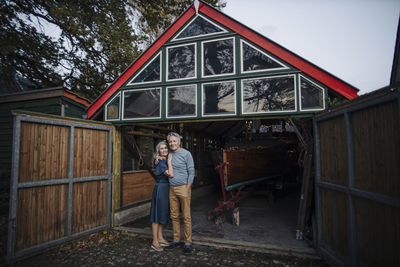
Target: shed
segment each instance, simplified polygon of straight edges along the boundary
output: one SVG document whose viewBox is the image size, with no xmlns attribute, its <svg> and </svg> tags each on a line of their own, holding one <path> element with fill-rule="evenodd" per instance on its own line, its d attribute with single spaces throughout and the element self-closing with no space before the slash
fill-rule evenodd
<svg viewBox="0 0 400 267">
<path fill-rule="evenodd" d="M 69 117 L 82 118 L 86 116 L 86 108 L 90 105 L 90 101 L 74 92 L 63 87 L 56 87 L 52 88 L 49 88 L 10 94 L 2 95 L 0 99 L 0 123 L 1 127 L 0 140 L 0 178 L 2 186 L 8 194 L 8 185 L 10 174 L 11 165 L 12 143 L 13 123 L 12 110 L 24 110 Z"/>
<path fill-rule="evenodd" d="M 152 166 L 151 159 L 155 146 L 170 131 L 177 131 L 183 135 L 183 146 L 192 152 L 195 162 L 196 176 L 194 188 L 199 190 L 201 198 L 205 199 L 208 186 L 222 186 L 222 193 L 243 185 L 250 184 L 262 176 L 271 176 L 277 172 L 283 179 L 273 184 L 274 189 L 292 186 L 298 197 L 292 215 L 299 213 L 297 225 L 297 239 L 303 239 L 304 226 L 311 224 L 311 205 L 312 125 L 311 121 L 314 114 L 327 109 L 332 101 L 346 101 L 357 97 L 357 89 L 308 61 L 200 0 L 200 7 L 191 6 L 90 105 L 87 115 L 89 119 L 102 120 L 115 124 L 122 145 L 114 147 L 114 155 L 121 157 L 121 173 L 114 170 L 113 207 L 116 211 L 114 219 L 115 225 L 123 224 L 147 214 L 154 182 L 148 171 Z M 248 156 L 245 164 L 258 162 L 267 166 L 267 175 L 256 171 L 247 173 L 243 169 L 226 170 L 223 178 L 215 169 L 223 157 L 234 157 L 234 150 L 244 151 Z M 268 151 L 261 153 L 257 161 L 252 160 L 257 149 L 268 149 L 272 147 L 279 153 Z M 233 181 L 227 174 L 229 172 L 239 174 Z M 236 159 L 239 166 L 244 160 Z M 299 201 L 301 193 L 304 197 Z"/>
<path fill-rule="evenodd" d="M 289 204 L 277 201 L 279 209 L 283 210 L 285 206 L 290 207 L 288 212 L 293 230 L 284 229 L 283 223 L 270 232 L 241 228 L 245 231 L 256 233 L 246 241 L 288 246 L 305 246 L 289 242 L 266 240 L 267 233 L 288 233 L 291 239 L 307 239 L 312 242 L 312 185 L 311 173 L 312 157 L 312 116 L 316 113 L 327 109 L 332 101 L 343 101 L 356 98 L 358 90 L 345 82 L 214 8 L 201 1 L 197 10 L 193 4 L 88 107 L 88 118 L 110 122 L 115 125 L 121 141 L 121 147 L 114 147 L 114 155 L 120 155 L 121 169 L 120 175 L 114 169 L 113 192 L 114 225 L 124 225 L 148 214 L 152 189 L 154 182 L 148 171 L 155 146 L 170 131 L 177 131 L 184 137 L 183 146 L 192 152 L 195 162 L 196 176 L 194 187 L 200 200 L 193 200 L 193 205 L 212 199 L 212 188 L 217 187 L 216 191 L 222 193 L 224 204 L 231 193 L 240 195 L 241 186 L 264 188 L 270 189 L 268 195 L 278 198 L 280 194 L 294 201 Z M 201 214 L 208 214 L 213 207 L 216 214 L 227 207 L 216 207 L 216 200 L 214 206 L 201 208 Z M 247 215 L 243 207 L 241 215 L 258 217 L 260 224 L 266 223 L 266 213 Z M 194 228 L 201 232 L 199 217 Z M 218 174 L 215 167 L 225 163 Z M 268 179 L 277 176 L 281 179 Z M 211 213 L 214 218 L 219 215 Z M 262 170 L 256 166 L 264 166 Z"/>
</svg>

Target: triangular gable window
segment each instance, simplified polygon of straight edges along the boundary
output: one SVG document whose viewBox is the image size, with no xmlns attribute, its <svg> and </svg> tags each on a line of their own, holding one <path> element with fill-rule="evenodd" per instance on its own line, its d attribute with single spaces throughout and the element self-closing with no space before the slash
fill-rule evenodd
<svg viewBox="0 0 400 267">
<path fill-rule="evenodd" d="M 288 69 L 288 67 L 282 63 L 278 61 L 259 49 L 242 40 L 241 41 L 241 69 L 242 73 L 247 73 L 263 71 L 280 70 L 284 69 Z"/>
<path fill-rule="evenodd" d="M 128 84 L 129 85 L 141 83 L 160 82 L 161 80 L 161 51 L 157 56 L 152 59 L 144 68 L 144 69 L 139 72 Z"/>
<path fill-rule="evenodd" d="M 199 15 L 180 32 L 174 39 L 175 40 L 179 40 L 208 35 L 223 33 L 228 32 L 222 28 L 204 17 Z"/>
<path fill-rule="evenodd" d="M 106 105 L 106 120 L 119 120 L 120 118 L 120 101 L 121 103 L 120 97 L 121 93 L 118 93 L 117 95 L 112 98 L 110 102 Z"/>
<path fill-rule="evenodd" d="M 301 75 L 299 75 L 299 80 L 301 96 L 300 107 L 301 110 L 321 110 L 325 109 L 325 93 L 323 88 Z"/>
</svg>

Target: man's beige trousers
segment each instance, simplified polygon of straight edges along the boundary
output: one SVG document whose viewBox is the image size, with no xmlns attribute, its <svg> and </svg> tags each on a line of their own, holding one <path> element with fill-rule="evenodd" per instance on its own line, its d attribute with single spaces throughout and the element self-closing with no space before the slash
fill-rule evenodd
<svg viewBox="0 0 400 267">
<path fill-rule="evenodd" d="M 192 243 L 192 227 L 190 207 L 191 199 L 191 189 L 188 191 L 185 184 L 180 186 L 170 186 L 169 194 L 171 218 L 173 227 L 173 237 L 174 241 L 180 241 L 180 207 L 182 212 L 184 227 L 184 243 Z"/>
</svg>

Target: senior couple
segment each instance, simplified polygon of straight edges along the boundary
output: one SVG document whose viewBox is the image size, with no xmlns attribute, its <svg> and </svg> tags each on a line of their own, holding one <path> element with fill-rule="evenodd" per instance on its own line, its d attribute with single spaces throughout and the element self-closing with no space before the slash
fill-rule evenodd
<svg viewBox="0 0 400 267">
<path fill-rule="evenodd" d="M 156 173 L 157 181 L 153 191 L 150 213 L 150 219 L 152 226 L 153 242 L 152 240 L 151 248 L 157 251 L 169 250 L 183 245 L 183 253 L 191 253 L 192 249 L 192 229 L 190 205 L 191 201 L 191 188 L 195 174 L 193 157 L 189 151 L 181 147 L 181 137 L 178 133 L 172 132 L 167 135 L 167 141 L 162 141 L 157 144 L 154 159 L 156 166 Z M 163 235 L 163 229 L 169 220 L 169 214 L 172 221 L 173 231 L 173 242 L 168 244 Z M 184 242 L 181 241 L 180 232 L 180 210 L 182 211 L 182 215 L 184 226 Z"/>
</svg>

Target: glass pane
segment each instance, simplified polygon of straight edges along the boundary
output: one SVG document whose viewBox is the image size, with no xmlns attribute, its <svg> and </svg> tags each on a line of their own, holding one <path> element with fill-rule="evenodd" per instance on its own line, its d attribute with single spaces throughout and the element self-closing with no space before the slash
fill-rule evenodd
<svg viewBox="0 0 400 267">
<path fill-rule="evenodd" d="M 170 48 L 168 50 L 168 78 L 169 80 L 173 79 L 177 79 L 195 77 L 195 67 L 196 63 L 195 46 L 193 43 L 192 45 L 188 45 Z"/>
<path fill-rule="evenodd" d="M 235 91 L 234 82 L 224 82 L 226 83 L 207 84 L 203 86 L 203 111 L 204 115 L 217 115 L 221 114 L 224 115 L 235 114 Z"/>
<path fill-rule="evenodd" d="M 168 116 L 187 116 L 196 115 L 196 85 L 187 85 L 178 87 L 168 88 Z"/>
<path fill-rule="evenodd" d="M 130 83 L 137 83 L 146 82 L 159 81 L 161 80 L 160 75 L 160 55 L 158 55 L 146 68 L 141 71 L 141 73 Z"/>
<path fill-rule="evenodd" d="M 120 95 L 118 95 L 108 104 L 107 109 L 107 119 L 119 119 L 120 116 L 119 115 Z"/>
<path fill-rule="evenodd" d="M 204 64 L 203 68 L 203 75 L 206 76 L 214 75 L 229 74 L 234 72 L 234 56 L 233 39 L 229 39 L 227 40 L 223 40 L 208 42 L 203 43 L 203 51 L 204 49 L 203 60 Z"/>
<path fill-rule="evenodd" d="M 205 19 L 199 16 L 183 31 L 183 32 L 178 35 L 176 39 L 186 38 L 191 37 L 202 35 L 213 34 L 213 33 L 224 32 L 224 30 L 215 25 L 211 23 Z"/>
<path fill-rule="evenodd" d="M 279 63 L 275 61 L 266 54 L 250 46 L 244 42 L 242 42 L 242 59 L 243 65 L 242 67 L 244 72 L 249 71 L 254 71 L 272 69 L 281 68 L 285 68 L 285 66 L 280 64 Z"/>
<path fill-rule="evenodd" d="M 124 93 L 124 118 L 141 118 L 156 117 L 160 117 L 160 89 L 151 89 L 153 90 L 128 91 Z"/>
<path fill-rule="evenodd" d="M 286 111 L 295 110 L 295 97 L 294 76 L 290 77 L 286 76 L 284 77 L 280 77 L 256 79 L 243 80 L 243 112 L 246 113 L 268 112 L 279 111 Z"/>
<path fill-rule="evenodd" d="M 301 105 L 302 109 L 323 109 L 324 105 L 323 104 L 323 89 L 318 86 L 315 84 L 301 77 L 300 79 L 301 83 Z"/>
</svg>

